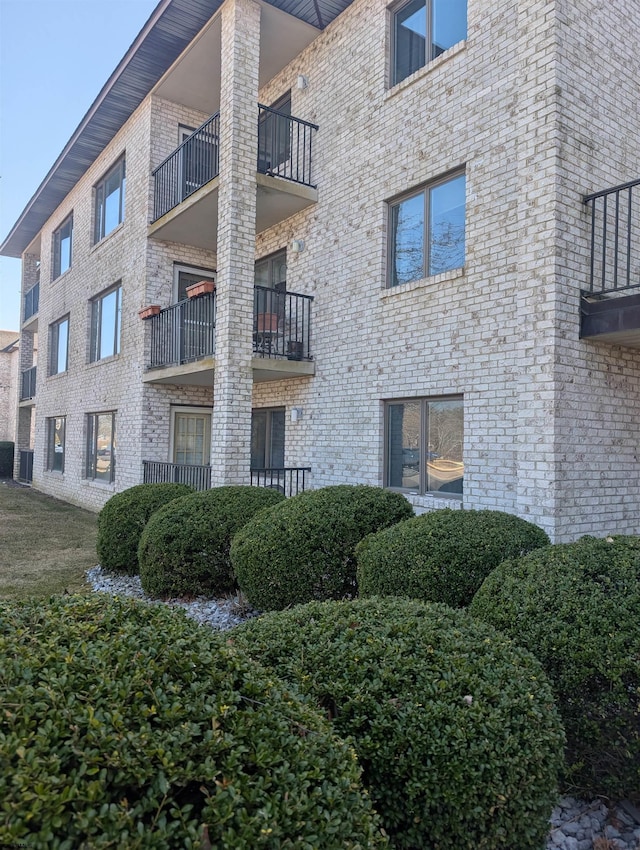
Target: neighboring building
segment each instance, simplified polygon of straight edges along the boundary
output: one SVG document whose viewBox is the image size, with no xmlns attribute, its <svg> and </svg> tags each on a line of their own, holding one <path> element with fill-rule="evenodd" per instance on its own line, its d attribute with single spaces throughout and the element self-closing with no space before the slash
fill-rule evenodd
<svg viewBox="0 0 640 850">
<path fill-rule="evenodd" d="M 0 330 L 0 442 L 7 441 L 14 442 L 15 438 L 16 418 L 16 398 L 18 390 L 18 354 L 19 332 L 6 330 Z"/>
<path fill-rule="evenodd" d="M 21 369 L 32 377 L 34 332 L 44 340 L 36 388 L 28 387 L 19 406 L 18 449 L 34 449 L 33 485 L 54 495 L 98 510 L 111 494 L 145 480 L 185 479 L 202 486 L 226 483 L 275 483 L 286 489 L 361 482 L 401 489 L 418 511 L 444 506 L 504 509 L 540 524 L 558 541 L 581 535 L 636 532 L 640 503 L 640 294 L 639 208 L 629 187 L 585 201 L 585 196 L 632 180 L 638 173 L 640 4 L 560 0 L 413 0 L 388 7 L 382 0 L 224 0 L 162 0 L 0 248 L 3 254 L 22 257 L 25 312 L 20 345 Z M 36 445 L 28 444 L 33 417 Z"/>
</svg>

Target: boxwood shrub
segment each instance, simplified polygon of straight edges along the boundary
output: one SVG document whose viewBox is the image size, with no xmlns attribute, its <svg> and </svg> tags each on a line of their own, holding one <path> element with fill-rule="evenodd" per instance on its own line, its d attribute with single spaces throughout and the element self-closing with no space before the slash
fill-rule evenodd
<svg viewBox="0 0 640 850">
<path fill-rule="evenodd" d="M 513 515 L 499 511 L 439 509 L 408 520 L 369 537 L 360 543 L 356 549 L 358 586 L 361 596 L 394 595 L 445 603 L 459 608 L 468 604 L 486 576 L 503 560 L 517 556 L 550 543 L 547 534 L 537 526 Z"/>
<path fill-rule="evenodd" d="M 0 603 L 0 684 L 3 696 L 0 738 L 0 844 L 4 847 L 24 846 L 62 850 L 113 848 L 164 850 L 168 849 L 319 848 L 363 850 L 384 846 L 370 803 L 359 784 L 359 768 L 352 747 L 334 737 L 328 720 L 286 686 L 212 632 L 169 608 L 93 595 L 18 604 Z"/>
<path fill-rule="evenodd" d="M 357 543 L 368 534 L 412 516 L 413 510 L 405 498 L 400 494 L 365 485 L 337 485 L 302 493 L 253 519 L 233 540 L 231 551 L 232 565 L 240 586 L 251 603 L 261 610 L 281 609 L 293 604 L 317 600 L 342 598 L 356 594 L 356 568 L 354 551 Z"/>
<path fill-rule="evenodd" d="M 275 489 L 246 486 L 224 486 L 201 492 L 193 493 L 160 509 L 150 519 L 141 537 L 138 552 L 141 582 L 144 590 L 154 596 L 202 595 L 216 597 L 232 591 L 236 586 L 230 563 L 229 550 L 233 535 L 241 528 L 260 510 L 273 506 L 285 498 Z"/>
<path fill-rule="evenodd" d="M 114 495 L 106 502 L 98 517 L 97 553 L 99 562 L 104 569 L 132 575 L 138 572 L 137 550 L 142 532 L 149 518 L 158 508 L 175 499 L 192 492 L 192 488 L 184 484 L 172 483 L 152 483 L 137 485 Z"/>
<path fill-rule="evenodd" d="M 564 739 L 549 685 L 538 661 L 499 632 L 447 606 L 393 598 L 307 604 L 250 621 L 230 631 L 234 643 L 311 697 L 329 714 L 339 735 L 352 737 L 372 800 L 396 849 L 435 848 L 439 850 L 541 850 L 548 827 Z"/>
<path fill-rule="evenodd" d="M 470 606 L 470 612 L 504 631 L 537 655 L 551 680 L 567 734 L 565 786 L 582 794 L 640 798 L 640 537 L 598 539 L 586 537 L 573 544 L 556 545 L 501 564 L 485 581 Z"/>
</svg>

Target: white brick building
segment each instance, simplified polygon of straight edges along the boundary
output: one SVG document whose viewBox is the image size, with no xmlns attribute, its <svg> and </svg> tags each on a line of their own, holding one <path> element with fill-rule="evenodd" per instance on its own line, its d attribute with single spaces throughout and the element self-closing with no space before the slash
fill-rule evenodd
<svg viewBox="0 0 640 850">
<path fill-rule="evenodd" d="M 559 541 L 582 535 L 636 532 L 640 500 L 640 295 L 639 209 L 631 188 L 586 201 L 585 197 L 638 176 L 640 3 L 563 0 L 414 0 L 389 6 L 382 0 L 162 0 L 1 247 L 2 254 L 23 257 L 25 316 L 20 345 L 21 371 L 34 367 L 33 339 L 41 337 L 36 389 L 28 381 L 19 403 L 17 444 L 25 463 L 32 458 L 34 487 L 97 510 L 112 493 L 145 480 L 187 479 L 204 484 L 274 482 L 289 491 L 335 483 L 365 483 L 401 488 L 418 510 L 447 506 L 500 508 L 537 522 Z M 202 280 L 216 290 L 190 299 L 185 288 Z M 143 321 L 138 311 L 154 305 L 161 313 Z"/>
</svg>

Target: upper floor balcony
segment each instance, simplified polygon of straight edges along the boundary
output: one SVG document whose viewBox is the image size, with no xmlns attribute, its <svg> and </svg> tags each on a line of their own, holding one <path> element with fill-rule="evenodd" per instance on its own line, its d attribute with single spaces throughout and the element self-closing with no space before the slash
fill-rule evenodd
<svg viewBox="0 0 640 850">
<path fill-rule="evenodd" d="M 39 280 L 25 293 L 23 307 L 23 328 L 27 325 L 30 329 L 37 330 L 37 318 L 39 307 Z"/>
<path fill-rule="evenodd" d="M 217 112 L 184 140 L 154 171 L 154 217 L 149 229 L 149 236 L 215 251 L 217 241 L 220 116 Z M 318 127 L 311 123 L 259 104 L 257 121 L 258 153 L 256 168 L 257 202 L 256 215 L 256 232 L 260 232 L 289 217 L 317 201 L 317 192 L 312 173 L 313 139 Z"/>
<path fill-rule="evenodd" d="M 144 381 L 150 383 L 211 386 L 212 371 L 215 367 L 216 343 L 216 291 L 212 293 L 182 301 L 163 310 L 149 319 L 151 326 L 151 354 Z M 254 381 L 269 381 L 287 378 L 314 375 L 314 365 L 311 353 L 311 312 L 312 296 L 255 286 L 252 330 L 253 348 L 252 362 Z"/>
<path fill-rule="evenodd" d="M 591 210 L 591 249 L 588 287 L 581 292 L 581 319 L 580 336 L 617 345 L 640 348 L 640 179 L 586 196 L 584 200 Z"/>
</svg>

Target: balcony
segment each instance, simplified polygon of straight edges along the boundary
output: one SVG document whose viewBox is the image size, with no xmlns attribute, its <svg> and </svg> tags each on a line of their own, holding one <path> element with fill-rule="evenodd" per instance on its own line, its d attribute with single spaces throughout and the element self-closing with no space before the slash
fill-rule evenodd
<svg viewBox="0 0 640 850">
<path fill-rule="evenodd" d="M 35 397 L 36 391 L 36 366 L 34 366 L 22 372 L 21 381 L 20 402 L 32 401 Z"/>
<path fill-rule="evenodd" d="M 39 308 L 39 282 L 38 282 L 24 295 L 23 317 L 23 327 L 28 324 L 30 325 L 37 324 L 37 316 Z"/>
<path fill-rule="evenodd" d="M 151 237 L 212 250 L 217 249 L 220 116 L 218 112 L 208 119 L 154 170 L 154 218 L 147 233 Z M 258 105 L 258 137 L 256 232 L 265 230 L 317 201 L 317 190 L 312 181 L 312 148 L 316 125 L 266 107 Z"/>
<path fill-rule="evenodd" d="M 211 466 L 187 465 L 144 460 L 143 465 L 143 483 L 180 483 L 188 485 L 199 491 L 209 489 L 211 485 Z M 250 485 L 277 489 L 288 497 L 292 496 L 304 491 L 307 483 L 307 476 L 311 471 L 311 467 L 282 467 L 284 468 L 250 469 Z"/>
<path fill-rule="evenodd" d="M 588 288 L 581 291 L 581 337 L 628 347 L 640 348 L 640 179 L 586 196 L 584 201 L 591 209 L 591 251 Z"/>
<path fill-rule="evenodd" d="M 149 320 L 151 327 L 151 356 L 144 380 L 149 383 L 164 383 L 178 385 L 211 386 L 216 353 L 216 292 L 181 302 L 163 310 Z M 254 286 L 252 374 L 255 382 L 311 375 L 315 373 L 310 346 L 312 296 Z"/>
</svg>

